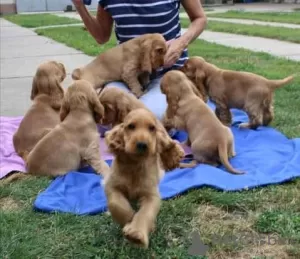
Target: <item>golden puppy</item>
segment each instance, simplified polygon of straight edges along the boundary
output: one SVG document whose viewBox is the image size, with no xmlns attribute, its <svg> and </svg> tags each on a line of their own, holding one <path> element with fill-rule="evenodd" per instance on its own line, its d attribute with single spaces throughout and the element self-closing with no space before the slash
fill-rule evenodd
<svg viewBox="0 0 300 259">
<path fill-rule="evenodd" d="M 142 108 L 147 109 L 145 105 L 138 99 L 134 95 L 116 87 L 105 87 L 99 95 L 99 99 L 104 108 L 105 112 L 102 121 L 101 121 L 103 125 L 109 126 L 111 125 L 113 127 L 123 122 L 126 115 L 130 112 L 135 109 Z"/>
<path fill-rule="evenodd" d="M 138 99 L 133 95 L 123 90 L 116 87 L 111 87 L 109 88 L 104 88 L 99 97 L 99 99 L 105 110 L 105 114 L 101 122 L 104 125 L 108 125 L 114 127 L 119 124 L 123 122 L 126 116 L 132 111 L 138 109 L 143 109 L 148 110 L 151 114 L 151 111 Z M 162 123 L 157 119 L 157 126 L 163 133 L 166 137 L 166 141 L 172 142 L 171 138 L 166 131 Z M 162 153 L 161 156 L 162 161 L 166 161 L 164 167 L 170 167 L 166 163 L 167 159 L 163 157 L 168 155 Z M 180 152 L 175 150 L 174 156 L 177 156 L 176 152 Z M 184 155 L 182 153 L 182 158 Z"/>
<path fill-rule="evenodd" d="M 97 97 L 97 93 L 90 83 L 84 80 L 80 80 L 74 82 L 66 91 L 60 114 L 61 122 L 44 137 L 40 140 L 30 153 L 26 159 L 27 163 L 26 167 L 29 175 L 57 177 L 65 174 L 70 171 L 79 169 L 82 163 L 86 163 L 93 167 L 98 174 L 102 174 L 104 177 L 109 174 L 110 169 L 106 162 L 100 158 L 99 141 L 99 135 L 97 129 L 97 124 L 104 114 L 104 110 Z M 27 174 L 21 174 L 24 176 Z"/>
<path fill-rule="evenodd" d="M 40 139 L 44 136 L 60 122 L 59 112 L 64 95 L 64 91 L 61 85 L 66 76 L 66 73 L 64 65 L 55 61 L 50 61 L 44 63 L 39 66 L 33 79 L 31 94 L 32 105 L 23 118 L 17 131 L 13 136 L 13 141 L 14 147 L 18 155 L 24 159 Z"/>
<path fill-rule="evenodd" d="M 127 41 L 102 53 L 85 67 L 75 69 L 72 74 L 73 80 L 84 79 L 92 83 L 95 88 L 102 88 L 107 82 L 123 80 L 127 84 L 129 88 L 138 98 L 144 93 L 140 81 L 146 84 L 149 82 L 149 75 L 154 71 L 163 66 L 164 62 L 164 57 L 166 53 L 167 49 L 166 41 L 162 35 L 157 33 L 152 34 L 146 34 Z"/>
<path fill-rule="evenodd" d="M 168 105 L 164 120 L 165 125 L 169 127 L 174 127 L 178 129 L 185 130 L 188 134 L 189 143 L 191 143 L 191 150 L 196 161 L 213 165 L 217 165 L 221 161 L 228 171 L 234 174 L 240 174 L 243 173 L 233 168 L 227 159 L 235 156 L 233 135 L 230 129 L 222 124 L 215 115 L 213 111 L 206 105 L 204 101 L 195 94 L 191 85 L 193 84 L 184 74 L 183 72 L 174 70 L 166 73 L 161 80 L 161 89 L 167 98 Z M 193 162 L 192 166 L 196 164 Z"/>
<path fill-rule="evenodd" d="M 274 117 L 273 104 L 273 94 L 274 90 L 288 83 L 293 80 L 293 75 L 280 80 L 269 80 L 261 76 L 251 73 L 226 70 L 221 69 L 207 62 L 202 57 L 191 57 L 185 64 L 181 70 L 192 80 L 203 94 L 208 94 L 210 98 L 216 105 L 216 114 L 223 124 L 228 126 L 231 125 L 232 120 L 230 110 L 230 108 L 235 108 L 244 110 L 249 115 L 249 123 L 244 123 L 240 124 L 240 128 L 248 128 L 255 129 L 259 126 L 263 125 L 266 126 L 270 124 Z"/>
<path fill-rule="evenodd" d="M 124 122 L 116 126 L 110 131 L 106 133 L 106 142 L 110 150 L 115 156 L 112 167 L 112 171 L 105 183 L 105 191 L 108 203 L 108 208 L 114 220 L 123 227 L 123 232 L 126 238 L 135 243 L 148 248 L 149 240 L 149 233 L 154 230 L 156 218 L 160 209 L 160 196 L 158 188 L 159 182 L 163 175 L 160 162 L 160 156 L 164 159 L 165 170 L 171 170 L 177 167 L 184 153 L 179 144 L 169 138 L 165 131 L 162 131 L 158 124 L 158 121 L 152 113 L 145 109 L 137 109 L 130 112 L 125 118 Z M 139 210 L 135 212 L 129 202 L 134 200 L 138 201 L 140 206 Z"/>
</svg>

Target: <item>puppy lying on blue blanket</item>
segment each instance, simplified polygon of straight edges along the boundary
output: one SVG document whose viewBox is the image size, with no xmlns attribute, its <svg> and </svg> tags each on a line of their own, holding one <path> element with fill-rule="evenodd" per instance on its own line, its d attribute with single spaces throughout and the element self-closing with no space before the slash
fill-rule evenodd
<svg viewBox="0 0 300 259">
<path fill-rule="evenodd" d="M 233 168 L 227 159 L 235 156 L 234 145 L 234 138 L 230 128 L 223 125 L 218 119 L 213 112 L 202 99 L 197 96 L 193 90 L 193 83 L 187 78 L 183 72 L 174 70 L 166 73 L 161 80 L 161 91 L 166 95 L 168 104 L 167 110 L 164 117 L 164 125 L 169 128 L 174 127 L 178 129 L 186 131 L 188 134 L 188 140 L 190 140 L 186 143 L 191 145 L 191 149 L 195 160 L 190 166 L 195 166 L 197 162 L 209 164 L 215 166 L 219 164 L 219 159 L 228 171 L 234 174 L 240 174 L 244 173 Z"/>
</svg>

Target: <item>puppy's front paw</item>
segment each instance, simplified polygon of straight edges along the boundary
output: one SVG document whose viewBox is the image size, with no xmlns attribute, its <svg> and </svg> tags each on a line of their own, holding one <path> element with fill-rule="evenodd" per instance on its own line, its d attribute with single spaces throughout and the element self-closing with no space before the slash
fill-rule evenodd
<svg viewBox="0 0 300 259">
<path fill-rule="evenodd" d="M 135 227 L 132 223 L 128 223 L 128 224 L 124 226 L 123 231 L 124 236 L 131 242 L 137 245 L 141 246 L 145 248 L 148 248 L 149 243 L 149 239 L 147 235 L 140 230 Z"/>
<path fill-rule="evenodd" d="M 250 124 L 248 123 L 241 123 L 241 125 L 240 123 L 238 127 L 241 129 L 249 129 L 250 128 Z"/>
</svg>

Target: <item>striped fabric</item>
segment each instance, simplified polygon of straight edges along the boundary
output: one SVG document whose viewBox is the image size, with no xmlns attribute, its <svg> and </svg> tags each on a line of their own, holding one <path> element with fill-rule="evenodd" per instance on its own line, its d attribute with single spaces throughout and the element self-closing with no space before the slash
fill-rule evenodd
<svg viewBox="0 0 300 259">
<path fill-rule="evenodd" d="M 99 3 L 112 17 L 115 23 L 115 32 L 118 43 L 122 43 L 128 40 L 147 33 L 161 33 L 167 41 L 173 39 L 180 37 L 181 33 L 181 28 L 179 16 L 180 0 L 131 0 L 127 1 L 121 0 L 100 0 Z M 188 59 L 188 53 L 186 48 L 181 56 L 173 67 L 169 69 L 161 69 L 157 72 L 156 77 L 163 74 L 170 69 L 175 69 L 182 66 L 186 59 Z"/>
</svg>

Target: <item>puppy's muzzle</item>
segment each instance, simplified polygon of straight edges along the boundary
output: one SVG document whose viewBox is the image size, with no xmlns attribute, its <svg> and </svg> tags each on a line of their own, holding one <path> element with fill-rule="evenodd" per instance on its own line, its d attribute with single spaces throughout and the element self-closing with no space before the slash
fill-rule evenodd
<svg viewBox="0 0 300 259">
<path fill-rule="evenodd" d="M 136 150 L 140 153 L 145 153 L 148 149 L 148 145 L 144 142 L 137 142 L 136 145 Z"/>
</svg>

